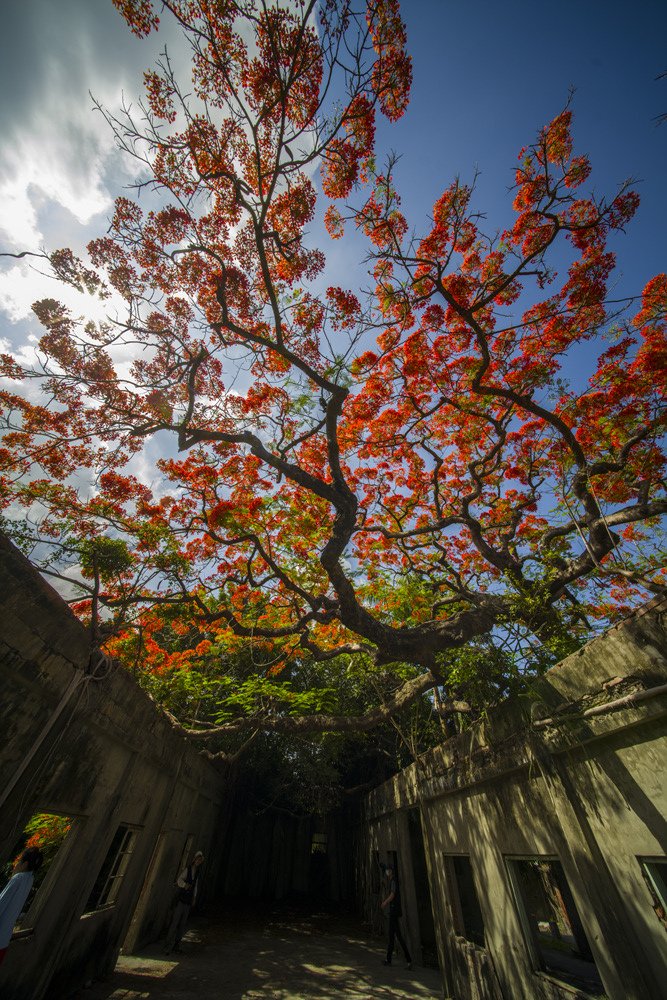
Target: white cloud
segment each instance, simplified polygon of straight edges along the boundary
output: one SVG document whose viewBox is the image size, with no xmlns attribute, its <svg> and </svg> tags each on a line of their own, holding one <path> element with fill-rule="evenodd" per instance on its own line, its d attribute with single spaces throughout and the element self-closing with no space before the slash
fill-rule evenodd
<svg viewBox="0 0 667 1000">
<path fill-rule="evenodd" d="M 80 293 L 70 286 L 57 282 L 47 274 L 40 270 L 40 266 L 21 261 L 0 274 L 0 307 L 13 323 L 32 318 L 32 303 L 44 298 L 55 298 L 68 308 L 75 316 L 81 315 L 96 321 L 104 320 L 110 311 L 109 302 L 87 294 Z M 48 267 L 46 260 L 43 264 Z"/>
<path fill-rule="evenodd" d="M 133 37 L 110 2 L 96 3 L 89 0 L 33 0 L 12 8 L 5 22 L 8 36 L 16 40 L 2 52 L 0 63 L 0 127 L 3 135 L 0 150 L 0 241 L 18 250 L 36 250 L 45 244 L 49 249 L 77 243 L 77 226 L 86 226 L 98 215 L 109 212 L 113 200 L 137 169 L 129 158 L 121 165 L 110 124 L 94 108 L 94 100 L 113 111 L 122 106 L 124 94 L 133 102 L 143 93 L 142 73 L 165 44 L 175 48 L 175 62 L 182 62 L 177 31 L 170 25 L 143 43 Z M 30 66 L 28 75 L 19 75 Z"/>
<path fill-rule="evenodd" d="M 56 206 L 70 214 L 77 223 L 84 226 L 97 214 L 109 209 L 112 199 L 105 182 L 105 174 L 115 150 L 113 137 L 102 115 L 93 113 L 88 87 L 94 81 L 101 100 L 114 106 L 119 103 L 126 73 L 121 67 L 113 77 L 96 77 L 91 40 L 83 36 L 77 51 L 77 59 L 66 61 L 57 53 L 47 51 L 41 55 L 39 69 L 39 90 L 21 104 L 19 115 L 5 114 L 3 143 L 0 158 L 0 229 L 12 245 L 25 249 L 37 249 L 51 234 L 46 232 L 45 221 L 50 207 Z"/>
<path fill-rule="evenodd" d="M 97 214 L 109 209 L 112 200 L 103 180 L 106 164 L 113 151 L 111 142 L 89 133 L 87 139 L 94 139 L 93 149 L 87 158 L 77 164 L 72 163 L 72 151 L 66 133 L 34 122 L 35 130 L 19 138 L 13 146 L 2 158 L 3 178 L 0 182 L 0 201 L 2 208 L 0 227 L 9 242 L 22 249 L 35 249 L 44 243 L 46 234 L 39 218 L 40 211 L 50 200 L 70 213 L 79 224 L 85 225 Z"/>
</svg>

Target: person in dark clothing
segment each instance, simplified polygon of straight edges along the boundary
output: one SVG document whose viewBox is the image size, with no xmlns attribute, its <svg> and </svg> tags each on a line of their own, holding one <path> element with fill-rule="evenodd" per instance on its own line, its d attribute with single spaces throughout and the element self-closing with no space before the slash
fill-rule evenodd
<svg viewBox="0 0 667 1000">
<path fill-rule="evenodd" d="M 385 871 L 388 893 L 385 899 L 381 901 L 380 906 L 388 916 L 388 938 L 386 958 L 382 963 L 387 966 L 391 965 L 395 939 L 397 940 L 404 954 L 408 970 L 413 966 L 411 956 L 400 929 L 400 918 L 402 914 L 400 891 L 395 872 L 389 866 Z"/>
<path fill-rule="evenodd" d="M 173 951 L 180 952 L 180 942 L 183 936 L 190 910 L 196 899 L 198 884 L 199 869 L 204 860 L 204 854 L 200 851 L 196 851 L 192 861 L 179 875 L 176 884 L 178 891 L 178 895 L 175 908 L 165 942 L 164 953 L 169 954 Z"/>
</svg>

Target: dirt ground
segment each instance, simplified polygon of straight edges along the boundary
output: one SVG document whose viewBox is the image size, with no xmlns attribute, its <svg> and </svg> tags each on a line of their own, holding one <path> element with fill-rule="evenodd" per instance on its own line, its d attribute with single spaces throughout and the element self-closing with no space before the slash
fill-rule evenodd
<svg viewBox="0 0 667 1000">
<path fill-rule="evenodd" d="M 121 956 L 115 971 L 109 979 L 77 992 L 72 1000 L 228 1000 L 330 1000 L 347 996 L 353 1000 L 440 1000 L 443 994 L 438 970 L 415 967 L 408 972 L 401 954 L 389 968 L 382 965 L 383 940 L 366 936 L 356 918 L 328 913 L 304 914 L 284 908 L 258 917 L 256 909 L 253 914 L 210 912 L 193 919 L 182 945 L 183 953 L 165 957 L 159 945 L 151 946 L 137 955 Z"/>
</svg>

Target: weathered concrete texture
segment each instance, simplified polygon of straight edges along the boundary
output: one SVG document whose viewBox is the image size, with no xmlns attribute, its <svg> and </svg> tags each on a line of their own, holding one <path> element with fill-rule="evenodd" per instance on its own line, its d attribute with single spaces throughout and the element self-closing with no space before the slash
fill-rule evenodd
<svg viewBox="0 0 667 1000">
<path fill-rule="evenodd" d="M 4 1000 L 39 1000 L 48 986 L 53 995 L 72 984 L 111 970 L 128 931 L 132 945 L 155 937 L 164 923 L 174 894 L 173 883 L 186 844 L 207 851 L 215 836 L 224 833 L 227 811 L 223 807 L 224 783 L 219 771 L 197 754 L 192 745 L 175 733 L 165 716 L 123 670 L 91 649 L 88 634 L 57 595 L 13 546 L 0 536 L 0 797 L 0 856 L 5 860 L 29 818 L 37 812 L 59 813 L 75 820 L 28 915 L 30 932 L 13 941 L 0 972 L 0 994 Z M 134 849 L 114 903 L 90 913 L 84 913 L 93 886 L 119 824 L 130 826 L 136 833 Z"/>
<path fill-rule="evenodd" d="M 511 882 L 512 858 L 558 859 L 609 1000 L 663 1000 L 667 973 L 665 929 L 641 871 L 640 859 L 665 862 L 666 822 L 667 698 L 666 604 L 654 603 L 538 680 L 523 703 L 502 705 L 469 731 L 437 748 L 369 796 L 358 824 L 352 813 L 320 818 L 253 817 L 241 809 L 230 831 L 233 795 L 230 778 L 198 754 L 126 673 L 91 650 L 87 632 L 20 553 L 0 536 L 0 857 L 6 860 L 27 820 L 38 811 L 73 817 L 74 823 L 28 915 L 27 929 L 12 943 L 0 974 L 1 1000 L 57 1000 L 81 982 L 112 972 L 121 943 L 129 953 L 161 935 L 173 896 L 173 883 L 184 857 L 200 847 L 209 855 L 204 891 L 218 882 L 214 859 L 225 861 L 224 891 L 256 898 L 311 890 L 317 899 L 349 897 L 354 881 L 369 925 L 382 934 L 380 861 L 395 863 L 400 874 L 407 937 L 416 964 L 441 965 L 445 994 L 455 1000 L 553 1000 L 586 995 L 542 970 Z M 117 974 L 128 997 L 323 998 L 336 996 L 425 998 L 441 993 L 423 972 L 409 976 L 398 967 L 383 971 L 381 942 L 365 943 L 329 926 L 327 938 L 283 924 L 258 931 L 234 922 L 202 928 L 199 963 L 194 954 L 167 966 L 154 951 L 153 981 L 134 967 Z M 86 912 L 91 890 L 120 824 L 135 831 L 134 849 L 114 903 Z M 465 925 L 447 857 L 468 858 L 484 925 L 480 933 Z M 327 864 L 310 851 L 310 836 L 317 831 L 329 834 Z"/>
<path fill-rule="evenodd" d="M 504 704 L 467 732 L 424 755 L 418 763 L 370 794 L 365 804 L 362 891 L 369 920 L 376 911 L 379 888 L 375 865 L 397 851 L 408 930 L 418 952 L 425 934 L 418 902 L 427 890 L 415 871 L 416 820 L 420 821 L 425 849 L 437 947 L 447 993 L 459 1000 L 543 1000 L 585 995 L 542 973 L 524 933 L 507 863 L 518 856 L 558 858 L 561 862 L 609 1000 L 664 1000 L 667 977 L 667 937 L 642 874 L 639 858 L 665 859 L 667 841 L 667 657 L 665 601 L 653 603 L 537 680 L 524 704 Z M 469 857 L 484 922 L 484 948 L 455 931 L 455 892 L 445 874 L 445 854 Z"/>
<path fill-rule="evenodd" d="M 442 994 L 439 973 L 425 969 L 406 970 L 401 962 L 387 969 L 381 965 L 382 942 L 363 935 L 357 921 L 336 919 L 325 913 L 303 917 L 282 912 L 247 920 L 232 913 L 225 918 L 198 918 L 184 940 L 184 954 L 166 958 L 156 949 L 144 949 L 140 955 L 121 956 L 115 971 L 105 982 L 76 994 L 76 1000 L 190 1000 L 314 1000 L 440 1000 Z"/>
</svg>

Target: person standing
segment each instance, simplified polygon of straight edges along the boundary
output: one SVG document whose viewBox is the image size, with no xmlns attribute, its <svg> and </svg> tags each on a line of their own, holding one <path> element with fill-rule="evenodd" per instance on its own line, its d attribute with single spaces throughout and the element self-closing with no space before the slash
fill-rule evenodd
<svg viewBox="0 0 667 1000">
<path fill-rule="evenodd" d="M 380 906 L 388 916 L 388 937 L 386 958 L 382 963 L 387 966 L 391 965 L 395 939 L 397 940 L 404 954 L 408 970 L 413 966 L 411 956 L 402 934 L 399 921 L 402 914 L 400 891 L 395 871 L 389 866 L 385 871 L 386 882 L 388 893 L 385 899 L 381 901 Z"/>
<path fill-rule="evenodd" d="M 204 860 L 204 854 L 200 851 L 196 851 L 191 863 L 179 875 L 176 884 L 178 891 L 177 901 L 165 942 L 164 952 L 169 955 L 171 951 L 180 952 L 180 942 L 183 936 L 190 911 L 196 899 L 198 886 L 199 869 Z"/>
<path fill-rule="evenodd" d="M 25 849 L 14 865 L 14 873 L 0 895 L 0 965 L 4 960 L 16 922 L 22 911 L 33 885 L 35 873 L 42 864 L 42 853 L 37 847 Z"/>
</svg>

